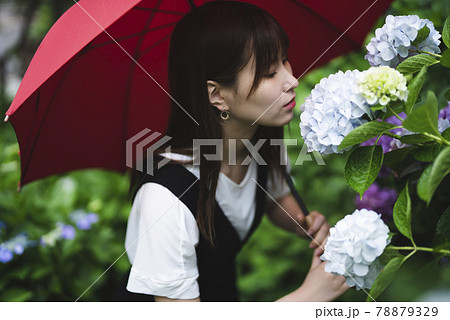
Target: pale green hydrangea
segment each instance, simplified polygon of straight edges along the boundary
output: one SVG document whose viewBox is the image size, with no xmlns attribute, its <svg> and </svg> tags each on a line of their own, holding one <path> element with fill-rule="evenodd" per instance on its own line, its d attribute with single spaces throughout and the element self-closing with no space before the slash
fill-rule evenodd
<svg viewBox="0 0 450 320">
<path fill-rule="evenodd" d="M 406 83 L 406 78 L 398 71 L 387 66 L 381 66 L 377 67 L 372 67 L 367 70 L 360 73 L 357 77 L 357 83 L 359 91 L 367 101 L 368 104 L 372 105 L 379 104 L 383 106 L 387 105 L 391 101 L 401 100 L 402 101 L 406 101 L 408 94 Z"/>
</svg>

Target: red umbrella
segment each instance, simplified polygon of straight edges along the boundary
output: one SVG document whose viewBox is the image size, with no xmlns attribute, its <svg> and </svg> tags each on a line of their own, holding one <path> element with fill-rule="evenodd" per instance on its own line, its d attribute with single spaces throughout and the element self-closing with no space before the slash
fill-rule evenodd
<svg viewBox="0 0 450 320">
<path fill-rule="evenodd" d="M 170 99 L 165 91 L 168 87 L 166 66 L 171 32 L 179 19 L 194 6 L 199 6 L 207 0 L 81 0 L 71 8 L 55 23 L 42 42 L 30 64 L 12 104 L 6 113 L 14 128 L 19 142 L 21 159 L 21 177 L 20 186 L 55 173 L 61 173 L 76 169 L 97 167 L 123 172 L 127 170 L 126 159 L 126 140 L 147 128 L 164 134 L 168 120 Z M 378 17 L 385 11 L 392 0 L 349 0 L 345 1 L 329 0 L 288 0 L 282 1 L 255 0 L 247 1 L 267 10 L 283 25 L 291 40 L 289 55 L 294 72 L 299 75 L 341 54 L 360 49 L 366 35 Z"/>
</svg>

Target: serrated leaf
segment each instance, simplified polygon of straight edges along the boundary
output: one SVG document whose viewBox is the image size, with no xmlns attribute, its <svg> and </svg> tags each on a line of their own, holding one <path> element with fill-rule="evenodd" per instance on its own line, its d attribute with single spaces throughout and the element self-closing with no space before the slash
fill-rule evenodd
<svg viewBox="0 0 450 320">
<path fill-rule="evenodd" d="M 385 122 L 379 121 L 372 121 L 364 124 L 356 128 L 349 133 L 343 140 L 339 146 L 337 150 L 341 150 L 357 144 L 361 143 L 390 130 L 398 126 L 393 124 Z"/>
<path fill-rule="evenodd" d="M 410 135 L 405 135 L 400 138 L 400 141 L 406 144 L 420 144 L 432 141 L 434 141 L 433 139 L 426 136 L 422 134 L 408 134 Z"/>
<path fill-rule="evenodd" d="M 435 95 L 432 91 L 428 91 L 427 95 L 427 99 L 426 103 L 413 109 L 409 116 L 403 122 L 403 126 L 410 131 L 420 133 L 424 132 L 433 134 L 439 136 L 440 134 L 437 128 L 438 122 L 438 113 L 437 100 Z"/>
<path fill-rule="evenodd" d="M 411 220 L 411 202 L 409 194 L 408 186 L 407 184 L 400 194 L 394 206 L 393 212 L 393 216 L 394 222 L 399 232 L 412 241 Z"/>
<path fill-rule="evenodd" d="M 427 202 L 429 198 L 428 182 L 432 167 L 432 165 L 430 165 L 423 171 L 418 181 L 417 188 L 417 192 L 420 198 L 425 201 Z"/>
<path fill-rule="evenodd" d="M 416 39 L 412 42 L 412 45 L 416 47 L 427 38 L 430 32 L 430 30 L 425 24 L 425 26 L 421 28 L 418 32 Z"/>
<path fill-rule="evenodd" d="M 396 69 L 403 74 L 414 73 L 419 71 L 424 66 L 429 66 L 437 62 L 437 60 L 431 56 L 427 54 L 421 54 L 413 56 L 412 56 L 408 58 L 399 64 Z"/>
<path fill-rule="evenodd" d="M 437 224 L 436 233 L 437 235 L 441 235 L 445 237 L 448 240 L 450 240 L 450 207 L 447 207 L 446 211 L 443 214 L 440 218 Z"/>
<path fill-rule="evenodd" d="M 372 286 L 366 301 L 369 302 L 373 300 L 371 299 L 376 299 L 388 286 L 394 279 L 396 274 L 404 261 L 404 257 L 396 257 L 389 261 L 389 262 L 383 269 L 379 275 L 376 279 Z"/>
<path fill-rule="evenodd" d="M 397 249 L 387 249 L 389 248 L 388 246 L 378 258 L 378 260 L 382 265 L 386 265 L 390 262 L 389 261 L 396 257 L 403 257 Z"/>
<path fill-rule="evenodd" d="M 449 140 L 450 140 L 450 128 L 448 128 L 442 132 L 441 135 L 444 139 Z"/>
<path fill-rule="evenodd" d="M 440 60 L 441 65 L 445 67 L 450 68 L 450 49 L 448 49 L 443 52 L 441 57 Z"/>
<path fill-rule="evenodd" d="M 420 70 L 420 71 L 411 81 L 408 85 L 408 91 L 409 91 L 406 103 L 405 104 L 405 112 L 408 116 L 410 114 L 413 107 L 415 103 L 416 103 L 424 82 L 426 73 L 428 68 L 428 66 L 423 66 Z"/>
<path fill-rule="evenodd" d="M 413 156 L 416 160 L 424 162 L 433 162 L 436 157 L 439 153 L 441 147 L 439 144 L 433 143 L 434 144 L 430 144 L 419 147 L 413 154 Z"/>
<path fill-rule="evenodd" d="M 428 178 L 427 185 L 428 190 L 426 199 L 424 199 L 428 204 L 431 200 L 435 191 L 439 185 L 446 175 L 450 173 L 450 147 L 445 147 L 439 154 L 432 165 L 430 173 Z"/>
<path fill-rule="evenodd" d="M 378 146 L 359 147 L 352 151 L 349 156 L 345 168 L 345 176 L 348 184 L 362 197 L 364 193 L 375 180 L 381 168 L 383 160 L 383 151 L 381 146 L 377 145 Z"/>
<path fill-rule="evenodd" d="M 442 33 L 442 39 L 444 43 L 447 47 L 448 48 L 450 48 L 450 17 L 447 17 L 446 21 L 445 21 Z M 449 98 L 448 100 L 450 100 Z"/>
</svg>

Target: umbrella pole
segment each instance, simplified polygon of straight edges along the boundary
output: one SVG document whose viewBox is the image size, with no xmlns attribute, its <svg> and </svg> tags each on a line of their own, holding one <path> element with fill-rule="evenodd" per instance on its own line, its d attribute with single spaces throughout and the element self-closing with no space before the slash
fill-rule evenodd
<svg viewBox="0 0 450 320">
<path fill-rule="evenodd" d="M 287 182 L 290 189 L 291 193 L 292 194 L 299 205 L 305 217 L 306 216 L 309 214 L 309 211 L 306 206 L 304 202 L 300 196 L 293 183 L 292 179 L 289 174 L 286 170 L 283 170 L 286 181 Z"/>
</svg>

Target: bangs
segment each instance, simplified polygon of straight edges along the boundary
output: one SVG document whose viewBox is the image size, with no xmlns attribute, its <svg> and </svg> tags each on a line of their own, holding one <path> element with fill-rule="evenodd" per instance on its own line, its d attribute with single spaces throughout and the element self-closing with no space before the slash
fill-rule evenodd
<svg viewBox="0 0 450 320">
<path fill-rule="evenodd" d="M 277 63 L 281 59 L 288 59 L 287 55 L 289 44 L 289 39 L 286 33 L 279 23 L 274 18 L 268 14 L 266 14 L 253 16 L 253 27 L 251 31 L 251 39 L 249 39 L 249 48 L 253 55 L 255 60 L 255 75 L 252 87 L 249 93 L 249 96 L 256 90 L 265 74 L 267 74 L 272 66 Z"/>
</svg>

